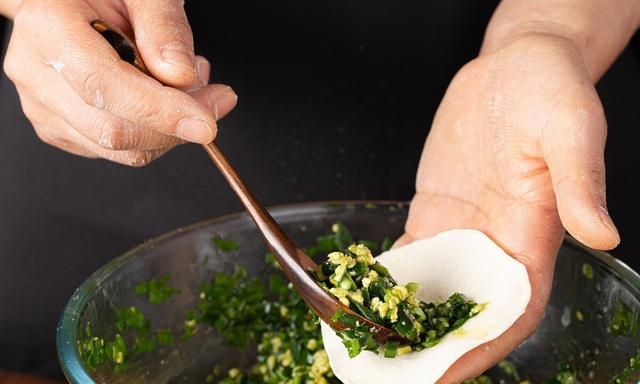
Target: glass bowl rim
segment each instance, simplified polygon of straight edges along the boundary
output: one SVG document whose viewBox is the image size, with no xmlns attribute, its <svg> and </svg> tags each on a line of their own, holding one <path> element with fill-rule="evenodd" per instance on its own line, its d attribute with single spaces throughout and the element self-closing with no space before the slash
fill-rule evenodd
<svg viewBox="0 0 640 384">
<path fill-rule="evenodd" d="M 66 377 L 72 383 L 95 383 L 82 363 L 76 344 L 70 341 L 77 339 L 79 321 L 81 317 L 81 311 L 100 284 L 125 265 L 142 250 L 154 247 L 157 244 L 201 227 L 223 222 L 236 220 L 249 215 L 245 211 L 241 211 L 208 219 L 175 229 L 144 242 L 130 249 L 121 255 L 113 259 L 92 273 L 74 292 L 62 311 L 56 330 L 56 344 L 59 362 Z M 370 204 L 377 206 L 397 206 L 408 207 L 409 202 L 393 200 L 336 200 L 334 201 L 320 201 L 278 205 L 268 208 L 269 212 L 276 218 L 285 217 L 289 215 L 298 214 L 305 210 L 326 209 L 333 206 L 365 205 Z M 640 275 L 633 270 L 625 263 L 606 252 L 594 250 L 585 246 L 567 233 L 563 243 L 576 247 L 592 256 L 618 275 L 634 290 L 636 295 L 640 296 Z"/>
</svg>

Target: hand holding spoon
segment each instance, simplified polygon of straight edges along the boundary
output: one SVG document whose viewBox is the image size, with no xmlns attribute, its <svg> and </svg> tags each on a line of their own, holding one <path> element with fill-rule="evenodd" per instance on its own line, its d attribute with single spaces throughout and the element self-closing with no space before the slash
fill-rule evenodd
<svg viewBox="0 0 640 384">
<path fill-rule="evenodd" d="M 332 319 L 334 314 L 340 310 L 356 318 L 362 323 L 370 326 L 378 343 L 383 344 L 390 340 L 404 341 L 405 339 L 392 330 L 375 323 L 355 313 L 326 291 L 315 281 L 310 272 L 317 270 L 319 266 L 288 236 L 246 186 L 215 143 L 211 142 L 203 147 L 235 192 L 249 213 L 267 244 L 274 254 L 284 273 L 304 300 L 319 317 L 323 321 L 335 329 L 340 330 L 346 327 Z M 152 76 L 146 67 L 134 43 L 117 28 L 108 24 L 101 20 L 94 20 L 92 25 L 112 46 L 123 60 L 133 65 L 147 75 Z"/>
</svg>

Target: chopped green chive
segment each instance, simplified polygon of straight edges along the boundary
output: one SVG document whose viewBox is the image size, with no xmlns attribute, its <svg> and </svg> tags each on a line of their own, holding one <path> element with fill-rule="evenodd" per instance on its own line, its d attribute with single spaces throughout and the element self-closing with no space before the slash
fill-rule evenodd
<svg viewBox="0 0 640 384">
<path fill-rule="evenodd" d="M 388 237 L 385 237 L 382 243 L 381 247 L 381 251 L 384 252 L 390 250 L 393 245 L 393 241 Z"/>
<path fill-rule="evenodd" d="M 584 277 L 590 280 L 592 280 L 594 276 L 594 273 L 593 268 L 590 264 L 586 263 L 584 263 L 582 267 L 582 273 Z"/>
<path fill-rule="evenodd" d="M 212 237 L 212 241 L 217 248 L 218 249 L 223 252 L 229 252 L 237 250 L 240 248 L 240 245 L 235 241 L 231 239 L 224 238 L 219 236 Z"/>
<path fill-rule="evenodd" d="M 155 304 L 160 304 L 165 302 L 171 298 L 172 296 L 181 292 L 180 290 L 169 285 L 170 275 L 167 274 L 159 278 L 153 278 L 148 281 L 139 284 L 134 287 L 135 295 L 147 295 L 150 303 Z"/>
<path fill-rule="evenodd" d="M 346 249 L 329 253 L 328 260 L 321 265 L 322 274 L 314 274 L 321 285 L 354 312 L 370 321 L 391 329 L 409 341 L 410 349 L 419 350 L 432 347 L 440 342 L 444 336 L 460 327 L 469 319 L 481 311 L 484 307 L 480 306 L 458 293 L 452 295 L 446 302 L 437 304 L 421 302 L 415 297 L 419 287 L 415 282 L 399 286 L 390 275 L 388 270 L 374 259 L 371 251 L 366 243 L 352 244 Z M 352 358 L 363 350 L 378 351 L 371 329 L 367 326 L 358 323 L 354 317 L 339 310 L 333 320 L 347 328 L 337 332 Z M 396 357 L 398 345 L 383 346 L 383 352 L 386 357 Z M 402 352 L 406 353 L 407 349 L 403 347 Z"/>
</svg>

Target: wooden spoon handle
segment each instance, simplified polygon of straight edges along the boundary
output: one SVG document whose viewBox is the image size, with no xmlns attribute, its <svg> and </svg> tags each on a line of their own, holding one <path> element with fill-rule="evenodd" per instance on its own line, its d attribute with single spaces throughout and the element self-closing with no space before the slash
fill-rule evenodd
<svg viewBox="0 0 640 384">
<path fill-rule="evenodd" d="M 332 317 L 338 310 L 342 310 L 359 318 L 362 322 L 378 329 L 375 336 L 381 344 L 390 337 L 398 337 L 393 331 L 372 322 L 356 314 L 327 293 L 309 274 L 309 270 L 315 270 L 318 266 L 282 229 L 259 201 L 255 198 L 215 143 L 210 143 L 202 146 L 226 179 L 241 201 L 258 227 L 267 244 L 272 250 L 284 273 L 300 293 L 303 298 L 320 318 L 337 329 L 341 329 L 346 326 L 333 321 Z M 95 20 L 91 24 L 111 45 L 123 59 L 151 77 L 154 77 L 147 69 L 135 44 L 119 29 L 101 20 Z"/>
<path fill-rule="evenodd" d="M 304 254 L 301 250 L 289 236 L 276 222 L 269 213 L 246 186 L 240 177 L 216 144 L 212 142 L 203 147 L 236 193 L 243 204 L 258 227 L 266 242 L 273 251 L 276 256 L 290 257 L 293 262 L 302 266 L 305 271 L 316 268 L 317 264 Z"/>
</svg>

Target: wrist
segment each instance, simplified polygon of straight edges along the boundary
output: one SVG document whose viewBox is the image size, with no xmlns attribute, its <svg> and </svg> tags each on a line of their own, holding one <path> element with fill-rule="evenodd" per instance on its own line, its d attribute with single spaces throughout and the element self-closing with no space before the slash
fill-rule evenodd
<svg viewBox="0 0 640 384">
<path fill-rule="evenodd" d="M 0 15 L 4 16 L 10 19 L 13 19 L 21 2 L 21 0 L 0 0 Z"/>
<path fill-rule="evenodd" d="M 562 23 L 546 21 L 538 21 L 530 20 L 515 24 L 494 22 L 487 29 L 481 49 L 480 55 L 498 51 L 503 49 L 517 41 L 531 37 L 535 37 L 557 39 L 562 39 L 577 47 L 577 43 L 581 38 L 581 32 L 576 27 Z"/>
<path fill-rule="evenodd" d="M 593 81 L 597 81 L 614 61 L 640 26 L 640 4 L 635 0 L 542 0 L 534 2 L 522 2 L 518 0 L 503 0 L 494 14 L 485 34 L 481 55 L 498 51 L 525 36 L 546 36 L 556 39 L 564 39 L 579 51 Z"/>
</svg>

